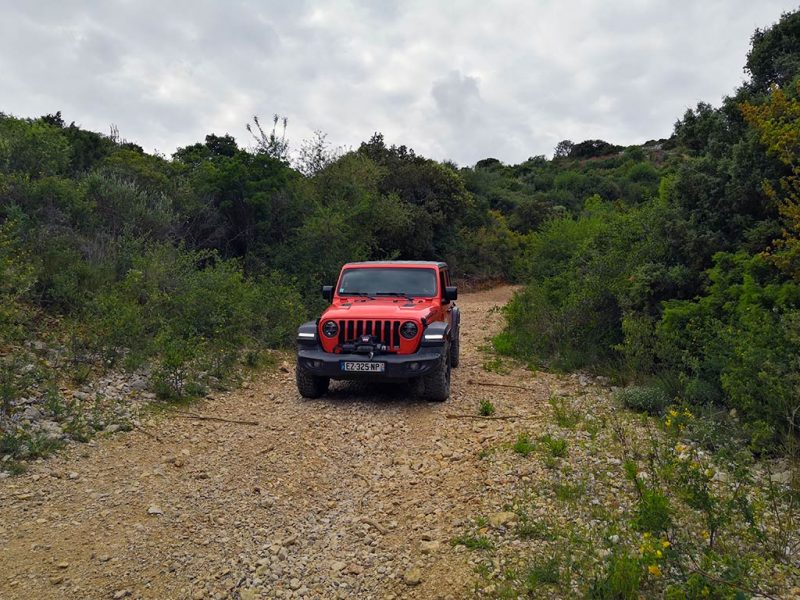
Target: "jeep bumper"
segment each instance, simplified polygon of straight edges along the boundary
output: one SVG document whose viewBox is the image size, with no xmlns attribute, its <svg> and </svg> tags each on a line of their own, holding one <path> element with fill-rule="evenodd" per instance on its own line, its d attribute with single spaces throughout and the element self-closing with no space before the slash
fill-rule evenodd
<svg viewBox="0 0 800 600">
<path fill-rule="evenodd" d="M 369 355 L 361 354 L 338 354 L 325 352 L 317 346 L 313 349 L 301 347 L 298 351 L 297 363 L 299 367 L 314 375 L 346 380 L 373 380 L 377 381 L 396 380 L 407 380 L 424 375 L 436 367 L 441 360 L 444 350 L 443 346 L 427 347 L 422 347 L 414 354 L 376 354 L 370 359 Z M 385 366 L 383 371 L 356 372 L 343 370 L 344 362 L 360 362 L 383 363 Z"/>
</svg>

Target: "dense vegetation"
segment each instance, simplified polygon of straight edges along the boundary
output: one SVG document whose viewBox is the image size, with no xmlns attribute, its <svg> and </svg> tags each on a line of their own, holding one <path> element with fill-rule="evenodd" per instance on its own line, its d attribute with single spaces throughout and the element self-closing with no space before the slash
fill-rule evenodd
<svg viewBox="0 0 800 600">
<path fill-rule="evenodd" d="M 356 151 L 338 155 L 325 144 L 324 135 L 303 146 L 294 167 L 288 161 L 288 146 L 276 123 L 267 133 L 256 120 L 254 149 L 242 149 L 231 136 L 207 135 L 205 142 L 179 149 L 171 159 L 146 154 L 138 146 L 65 124 L 58 112 L 35 120 L 0 116 L 0 258 L 3 268 L 0 326 L 0 348 L 4 349 L 3 369 L 9 379 L 5 416 L 11 417 L 14 395 L 24 394 L 15 367 L 33 362 L 19 343 L 41 335 L 70 348 L 66 362 L 79 369 L 102 360 L 104 366 L 151 367 L 158 390 L 163 396 L 180 396 L 203 388 L 202 374 L 219 379 L 226 375 L 244 351 L 253 362 L 260 349 L 288 344 L 296 324 L 320 307 L 316 292 L 322 282 L 331 282 L 343 261 L 373 258 L 448 258 L 461 273 L 477 278 L 509 275 L 472 258 L 479 248 L 492 246 L 492 235 L 511 236 L 501 216 L 491 214 L 469 193 L 456 169 L 418 156 L 405 147 L 388 147 L 378 133 Z"/>
<path fill-rule="evenodd" d="M 204 387 L 203 376 L 223 377 L 244 353 L 254 362 L 261 349 L 289 343 L 294 324 L 320 308 L 315 291 L 347 260 L 383 258 L 446 259 L 462 281 L 500 279 L 521 281 L 525 287 L 508 308 L 508 329 L 495 341 L 499 350 L 557 369 L 591 368 L 615 373 L 625 380 L 655 381 L 670 398 L 737 409 L 758 444 L 772 445 L 793 429 L 798 400 L 799 217 L 797 186 L 799 15 L 793 12 L 772 28 L 754 33 L 746 67 L 750 79 L 718 108 L 702 103 L 679 119 L 670 138 L 624 149 L 601 140 L 561 141 L 551 161 L 539 155 L 512 167 L 490 157 L 467 169 L 423 158 L 404 146 L 388 146 L 379 133 L 349 153 L 331 149 L 322 133 L 290 154 L 285 121 L 248 125 L 253 147 L 244 149 L 232 136 L 207 135 L 204 142 L 178 149 L 171 158 L 147 154 L 138 145 L 66 124 L 59 113 L 28 120 L 0 114 L 0 262 L 3 266 L 0 330 L 7 418 L 20 384 L 15 365 L 29 362 L 20 341 L 48 335 L 70 349 L 67 363 L 150 368 L 161 395 L 178 396 Z"/>
<path fill-rule="evenodd" d="M 798 435 L 796 413 L 800 405 L 800 215 L 798 185 L 800 14 L 793 12 L 769 29 L 755 33 L 746 66 L 750 79 L 718 108 L 701 103 L 676 122 L 674 134 L 647 162 L 636 162 L 648 145 L 605 157 L 590 158 L 565 141 L 546 168 L 523 173 L 523 166 L 501 169 L 502 181 L 537 186 L 542 173 L 555 172 L 554 181 L 583 187 L 582 206 L 568 206 L 564 215 L 533 225 L 512 268 L 527 285 L 508 308 L 509 327 L 496 341 L 497 348 L 533 362 L 563 369 L 591 368 L 660 388 L 643 395 L 676 398 L 698 407 L 724 406 L 740 416 L 755 446 L 764 449 Z M 552 199 L 552 193 L 524 191 L 526 198 Z"/>
</svg>

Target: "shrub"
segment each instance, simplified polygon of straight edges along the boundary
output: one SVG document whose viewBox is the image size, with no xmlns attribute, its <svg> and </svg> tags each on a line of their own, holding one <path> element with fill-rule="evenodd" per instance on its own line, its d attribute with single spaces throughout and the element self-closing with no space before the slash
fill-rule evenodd
<svg viewBox="0 0 800 600">
<path fill-rule="evenodd" d="M 256 357 L 259 349 L 283 345 L 293 338 L 294 331 L 306 314 L 299 294 L 285 277 L 278 275 L 246 279 L 238 262 L 223 260 L 213 253 L 188 251 L 164 245 L 153 245 L 142 256 L 134 257 L 131 267 L 117 284 L 99 294 L 91 307 L 93 318 L 91 330 L 95 344 L 110 361 L 125 356 L 125 365 L 131 369 L 148 360 L 156 362 L 156 388 L 163 398 L 176 398 L 184 396 L 186 384 L 195 381 L 197 372 L 204 371 L 218 378 L 226 377 L 243 351 L 248 350 Z"/>
<path fill-rule="evenodd" d="M 616 399 L 624 406 L 630 409 L 655 415 L 661 415 L 670 403 L 670 398 L 662 388 L 657 386 L 637 386 L 624 389 L 616 393 Z"/>
<path fill-rule="evenodd" d="M 29 310 L 24 301 L 35 281 L 35 272 L 28 253 L 22 243 L 19 221 L 10 219 L 0 225 L 0 291 L 0 343 L 4 344 L 19 339 L 23 332 L 25 323 L 29 314 Z"/>
<path fill-rule="evenodd" d="M 656 489 L 643 488 L 636 506 L 633 524 L 636 529 L 653 533 L 659 533 L 667 531 L 670 527 L 672 523 L 672 519 L 669 500 L 663 493 Z"/>
<path fill-rule="evenodd" d="M 555 458 L 567 456 L 567 440 L 562 438 L 554 438 L 548 434 L 540 437 L 539 442 L 544 446 L 551 456 Z"/>
<path fill-rule="evenodd" d="M 514 452 L 523 456 L 527 456 L 534 451 L 535 447 L 533 443 L 531 442 L 529 434 L 525 433 L 520 433 L 512 446 L 512 449 Z"/>
<path fill-rule="evenodd" d="M 558 585 L 561 579 L 560 564 L 558 557 L 552 557 L 545 559 L 539 559 L 529 566 L 525 575 L 525 585 L 530 594 L 534 594 L 539 586 L 544 585 Z"/>
<path fill-rule="evenodd" d="M 613 553 L 607 558 L 604 575 L 593 582 L 587 596 L 593 600 L 635 600 L 638 596 L 642 575 L 642 571 L 639 561 L 623 551 Z"/>
<path fill-rule="evenodd" d="M 581 416 L 570 404 L 567 398 L 553 396 L 549 400 L 553 413 L 554 419 L 557 425 L 565 429 L 572 429 L 581 421 Z"/>
<path fill-rule="evenodd" d="M 479 414 L 483 416 L 491 416 L 495 414 L 495 408 L 492 402 L 486 399 L 481 399 L 479 406 Z"/>
<path fill-rule="evenodd" d="M 724 402 L 730 408 L 735 408 L 745 421 L 768 423 L 772 430 L 773 443 L 790 430 L 790 419 L 798 407 L 797 389 L 800 384 L 800 337 L 797 333 L 800 320 L 800 286 L 791 282 L 782 281 L 776 270 L 761 257 L 740 252 L 736 254 L 719 254 L 715 256 L 715 265 L 708 274 L 712 282 L 705 295 L 693 301 L 674 301 L 666 304 L 663 317 L 656 329 L 660 355 L 664 363 L 683 374 L 683 395 L 691 403 Z"/>
</svg>

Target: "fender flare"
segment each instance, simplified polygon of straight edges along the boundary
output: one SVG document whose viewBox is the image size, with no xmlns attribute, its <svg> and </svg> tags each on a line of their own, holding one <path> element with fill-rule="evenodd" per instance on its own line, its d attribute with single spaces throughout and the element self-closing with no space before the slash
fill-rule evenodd
<svg viewBox="0 0 800 600">
<path fill-rule="evenodd" d="M 460 310 L 457 306 L 454 306 L 452 310 L 452 318 L 453 326 L 450 332 L 450 336 L 451 340 L 458 337 L 460 333 L 460 323 L 461 319 Z"/>
<path fill-rule="evenodd" d="M 437 321 L 428 325 L 425 329 L 423 333 L 421 345 L 426 347 L 437 346 L 442 346 L 449 341 L 451 332 L 450 324 L 446 321 Z"/>
</svg>

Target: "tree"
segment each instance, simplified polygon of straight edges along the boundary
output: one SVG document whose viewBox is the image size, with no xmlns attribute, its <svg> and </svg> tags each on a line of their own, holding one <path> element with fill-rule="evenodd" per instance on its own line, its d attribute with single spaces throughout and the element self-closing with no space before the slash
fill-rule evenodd
<svg viewBox="0 0 800 600">
<path fill-rule="evenodd" d="M 255 140 L 257 152 L 264 154 L 272 158 L 288 163 L 289 155 L 289 143 L 286 137 L 286 131 L 288 123 L 288 118 L 274 114 L 273 119 L 273 125 L 271 130 L 268 134 L 262 127 L 257 116 L 252 117 L 256 127 L 252 127 L 249 123 L 245 127 Z M 282 126 L 282 131 L 278 132 L 279 122 Z"/>
<path fill-rule="evenodd" d="M 211 152 L 213 154 L 220 156 L 233 157 L 239 150 L 235 139 L 228 134 L 223 136 L 219 136 L 212 134 L 210 134 L 205 137 L 205 145 Z"/>
<path fill-rule="evenodd" d="M 557 144 L 554 150 L 554 159 L 565 158 L 569 157 L 575 144 L 571 140 L 565 139 Z"/>
<path fill-rule="evenodd" d="M 800 281 L 800 102 L 796 96 L 791 98 L 775 84 L 767 102 L 760 105 L 745 103 L 741 106 L 742 112 L 748 123 L 755 128 L 768 151 L 790 169 L 790 173 L 778 181 L 778 189 L 769 181 L 764 181 L 764 188 L 767 195 L 779 203 L 779 210 L 784 219 L 785 228 L 782 238 L 774 243 L 771 255 L 773 262 L 796 281 Z M 800 81 L 794 93 L 800 93 Z"/>
<path fill-rule="evenodd" d="M 751 39 L 751 48 L 747 56 L 745 71 L 751 75 L 751 81 L 745 86 L 755 93 L 766 93 L 771 86 L 775 85 L 783 87 L 790 83 L 800 72 L 800 10 L 783 14 L 779 22 L 766 29 L 757 29 Z"/>
<path fill-rule="evenodd" d="M 298 171 L 307 176 L 312 176 L 321 171 L 337 160 L 343 153 L 342 148 L 331 148 L 325 133 L 320 130 L 315 130 L 312 138 L 303 141 L 295 165 Z"/>
<path fill-rule="evenodd" d="M 573 145 L 569 153 L 569 158 L 592 158 L 604 156 L 621 151 L 622 147 L 607 142 L 603 140 L 587 140 Z"/>
<path fill-rule="evenodd" d="M 40 120 L 43 122 L 58 128 L 64 128 L 65 124 L 60 111 L 58 111 L 54 114 L 48 114 L 41 117 Z"/>
</svg>

